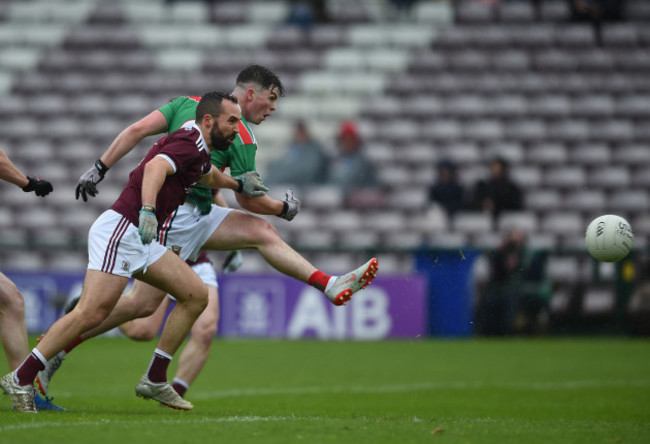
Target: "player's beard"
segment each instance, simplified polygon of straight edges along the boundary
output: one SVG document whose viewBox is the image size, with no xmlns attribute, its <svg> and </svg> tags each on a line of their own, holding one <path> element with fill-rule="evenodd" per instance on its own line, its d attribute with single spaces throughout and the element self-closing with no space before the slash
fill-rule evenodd
<svg viewBox="0 0 650 444">
<path fill-rule="evenodd" d="M 213 149 L 221 151 L 227 150 L 231 144 L 235 140 L 232 134 L 228 137 L 224 135 L 222 131 L 215 125 L 210 132 L 210 136 Z"/>
</svg>

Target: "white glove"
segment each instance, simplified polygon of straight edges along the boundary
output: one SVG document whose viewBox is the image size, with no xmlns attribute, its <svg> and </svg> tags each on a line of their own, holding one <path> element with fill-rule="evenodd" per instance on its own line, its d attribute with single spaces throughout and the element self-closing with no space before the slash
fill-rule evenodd
<svg viewBox="0 0 650 444">
<path fill-rule="evenodd" d="M 265 195 L 268 189 L 263 183 L 257 171 L 251 171 L 235 177 L 233 178 L 239 183 L 239 187 L 237 192 L 241 193 L 249 197 L 259 197 Z"/>
<path fill-rule="evenodd" d="M 222 271 L 224 274 L 236 271 L 238 269 L 242 266 L 243 262 L 243 257 L 242 253 L 238 250 L 234 250 L 229 253 L 224 262 L 222 266 Z"/>
<path fill-rule="evenodd" d="M 138 230 L 142 243 L 146 245 L 150 243 L 155 238 L 157 234 L 158 222 L 155 213 L 155 208 L 150 205 L 143 205 L 139 213 L 139 219 Z"/>
<path fill-rule="evenodd" d="M 300 202 L 294 195 L 293 191 L 290 187 L 285 194 L 285 199 L 283 200 L 284 206 L 283 211 L 277 216 L 289 221 L 290 221 L 299 213 L 300 209 Z"/>
<path fill-rule="evenodd" d="M 87 201 L 87 194 L 94 198 L 98 192 L 96 185 L 103 180 L 105 173 L 109 170 L 99 158 L 93 166 L 83 173 L 79 179 L 75 192 L 76 199 L 78 200 L 81 194 L 83 201 Z"/>
</svg>

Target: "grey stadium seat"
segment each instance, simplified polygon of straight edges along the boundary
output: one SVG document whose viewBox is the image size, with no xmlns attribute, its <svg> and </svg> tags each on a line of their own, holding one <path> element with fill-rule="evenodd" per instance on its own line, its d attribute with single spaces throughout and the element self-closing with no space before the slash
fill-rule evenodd
<svg viewBox="0 0 650 444">
<path fill-rule="evenodd" d="M 627 168 L 619 166 L 607 166 L 605 167 L 601 167 L 594 170 L 589 174 L 588 181 L 589 186 L 598 187 L 608 189 L 625 188 L 629 186 L 631 181 L 630 173 Z"/>
</svg>

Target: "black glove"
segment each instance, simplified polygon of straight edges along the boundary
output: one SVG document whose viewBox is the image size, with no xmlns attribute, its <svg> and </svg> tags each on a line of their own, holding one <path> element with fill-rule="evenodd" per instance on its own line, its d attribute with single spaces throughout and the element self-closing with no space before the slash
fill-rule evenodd
<svg viewBox="0 0 650 444">
<path fill-rule="evenodd" d="M 45 196 L 53 191 L 53 187 L 51 183 L 38 177 L 31 177 L 27 176 L 29 182 L 26 186 L 21 189 L 26 192 L 34 192 L 38 196 Z"/>
<path fill-rule="evenodd" d="M 99 158 L 95 163 L 94 166 L 89 169 L 79 178 L 77 188 L 76 186 L 75 195 L 77 200 L 81 194 L 83 201 L 87 201 L 87 194 L 94 198 L 98 192 L 96 186 L 104 177 L 105 173 L 109 170 Z"/>
</svg>

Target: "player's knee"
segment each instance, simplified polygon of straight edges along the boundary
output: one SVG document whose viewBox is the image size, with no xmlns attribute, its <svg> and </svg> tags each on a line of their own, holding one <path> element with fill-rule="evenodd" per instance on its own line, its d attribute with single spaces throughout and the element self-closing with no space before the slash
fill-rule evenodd
<svg viewBox="0 0 650 444">
<path fill-rule="evenodd" d="M 257 221 L 256 226 L 250 233 L 253 242 L 260 245 L 272 243 L 280 240 L 280 236 L 276 228 L 271 224 L 267 221 L 259 218 L 258 217 L 259 221 Z"/>
<path fill-rule="evenodd" d="M 262 220 L 261 223 L 260 231 L 265 235 L 271 237 L 277 237 L 280 235 L 279 234 L 276 228 L 269 222 L 265 220 Z"/>
<path fill-rule="evenodd" d="M 175 295 L 177 299 L 177 304 L 181 305 L 187 310 L 198 318 L 205 309 L 208 303 L 208 296 L 207 291 L 204 286 L 202 290 L 197 287 L 194 291 L 190 290 L 190 291 L 184 298 L 180 298 Z"/>
<path fill-rule="evenodd" d="M 9 282 L 4 288 L 0 289 L 0 310 L 16 315 L 24 315 L 25 309 L 25 302 L 22 295 L 13 282 Z"/>
<path fill-rule="evenodd" d="M 208 304 L 208 298 L 207 291 L 199 297 L 193 299 L 196 303 L 196 310 L 197 310 L 199 314 L 204 311 Z"/>
<path fill-rule="evenodd" d="M 191 333 L 193 338 L 198 341 L 204 346 L 208 346 L 215 337 L 217 332 L 218 317 L 218 313 L 209 313 L 207 309 L 201 315 L 193 327 Z"/>
<path fill-rule="evenodd" d="M 86 331 L 96 327 L 104 321 L 110 312 L 109 310 L 105 310 L 100 307 L 93 310 L 74 310 L 66 316 L 74 316 L 76 323 L 83 325 L 83 330 Z"/>
<path fill-rule="evenodd" d="M 202 346 L 206 348 L 210 347 L 211 344 L 216 335 L 217 331 L 217 325 L 215 321 L 214 323 L 210 324 L 203 324 L 192 330 L 192 338 L 198 342 Z"/>
<path fill-rule="evenodd" d="M 157 310 L 160 305 L 160 301 L 154 301 L 152 300 L 136 306 L 132 308 L 134 308 L 134 318 L 140 318 L 147 317 L 153 314 Z"/>
<path fill-rule="evenodd" d="M 208 296 L 208 290 L 206 286 L 202 284 L 202 287 L 191 293 L 190 300 L 199 312 L 203 312 L 206 307 L 207 307 L 209 299 Z"/>
</svg>

